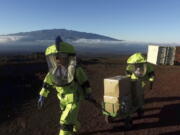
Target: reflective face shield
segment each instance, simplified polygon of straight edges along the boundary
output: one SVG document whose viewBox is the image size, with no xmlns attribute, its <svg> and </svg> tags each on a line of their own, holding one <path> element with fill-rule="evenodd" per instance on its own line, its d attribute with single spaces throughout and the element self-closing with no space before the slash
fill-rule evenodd
<svg viewBox="0 0 180 135">
<path fill-rule="evenodd" d="M 144 77 L 147 71 L 147 64 L 145 63 L 138 63 L 130 65 L 132 66 L 132 73 L 133 73 L 138 77 Z"/>
<path fill-rule="evenodd" d="M 51 74 L 52 78 L 52 82 L 57 85 L 59 86 L 63 86 L 70 83 L 74 80 L 75 69 L 76 65 L 76 56 L 72 55 L 72 56 L 67 54 L 61 53 L 55 53 L 57 54 L 53 54 L 46 56 L 47 64 L 48 62 L 49 73 Z"/>
</svg>

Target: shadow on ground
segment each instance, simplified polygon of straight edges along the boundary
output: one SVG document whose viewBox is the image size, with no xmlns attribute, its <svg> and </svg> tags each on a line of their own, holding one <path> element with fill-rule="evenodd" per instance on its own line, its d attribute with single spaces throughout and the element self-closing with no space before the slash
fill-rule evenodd
<svg viewBox="0 0 180 135">
<path fill-rule="evenodd" d="M 145 112 L 153 110 L 157 110 L 160 109 L 160 113 L 156 114 L 148 115 L 146 115 L 140 118 L 138 117 L 133 117 L 133 120 L 142 119 L 148 119 L 157 118 L 159 119 L 158 122 L 152 122 L 148 123 L 144 122 L 136 124 L 134 124 L 132 129 L 128 131 L 146 129 L 151 128 L 166 127 L 171 126 L 180 125 L 180 104 L 173 104 L 171 105 L 167 105 L 162 108 L 153 108 L 145 109 Z M 100 133 L 105 133 L 109 132 L 110 133 L 114 133 L 118 132 L 127 131 L 124 126 L 114 126 L 112 129 L 102 130 L 95 131 L 83 133 L 80 135 L 88 135 Z M 169 100 L 172 101 L 176 100 L 180 100 L 180 97 L 173 97 L 169 98 L 153 98 L 148 100 L 153 102 L 158 101 L 165 101 Z M 180 131 L 176 131 L 178 132 L 166 133 L 160 134 L 163 135 L 179 135 Z M 123 120 L 119 120 L 117 121 L 113 121 L 113 123 L 123 122 Z"/>
</svg>

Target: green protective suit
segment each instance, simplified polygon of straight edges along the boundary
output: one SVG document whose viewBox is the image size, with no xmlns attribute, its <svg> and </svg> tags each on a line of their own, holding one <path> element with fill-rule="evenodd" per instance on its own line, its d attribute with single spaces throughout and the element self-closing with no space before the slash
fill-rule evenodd
<svg viewBox="0 0 180 135">
<path fill-rule="evenodd" d="M 55 90 L 57 91 L 57 96 L 60 102 L 60 107 L 61 111 L 60 122 L 61 127 L 59 135 L 73 135 L 74 132 L 77 132 L 80 126 L 80 124 L 77 117 L 78 117 L 78 112 L 80 103 L 86 96 L 87 95 L 91 93 L 91 89 L 89 85 L 88 79 L 86 74 L 81 67 L 77 66 L 75 70 L 74 80 L 69 84 L 63 87 L 57 86 L 53 83 L 51 78 L 52 78 L 51 74 L 48 72 L 44 80 L 44 84 L 39 94 L 42 96 L 47 97 L 50 92 L 50 91 Z M 67 53 L 71 52 L 70 53 L 72 54 L 74 52 L 73 47 L 66 43 L 63 43 L 61 47 L 61 52 L 62 50 Z M 46 55 L 56 52 L 58 52 L 53 44 L 50 49 L 49 47 L 46 51 Z"/>
<path fill-rule="evenodd" d="M 132 92 L 132 99 L 133 97 L 132 101 L 134 106 L 137 106 L 141 108 L 143 106 L 144 102 L 144 88 L 147 83 L 147 82 L 151 82 L 151 85 L 154 81 L 155 76 L 154 71 L 152 65 L 146 62 L 146 60 L 145 56 L 144 56 L 140 53 L 136 53 L 134 54 L 128 58 L 127 63 L 128 64 L 126 68 L 126 72 L 127 76 L 131 78 L 132 82 L 131 88 Z M 139 77 L 137 76 L 132 72 L 133 64 L 137 64 L 138 63 L 146 63 L 147 69 L 146 68 L 146 73 L 143 77 Z"/>
</svg>

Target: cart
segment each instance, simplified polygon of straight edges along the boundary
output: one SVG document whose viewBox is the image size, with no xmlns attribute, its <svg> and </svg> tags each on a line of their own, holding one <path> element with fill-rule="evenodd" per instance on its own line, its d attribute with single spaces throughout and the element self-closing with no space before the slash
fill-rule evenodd
<svg viewBox="0 0 180 135">
<path fill-rule="evenodd" d="M 132 127 L 133 123 L 131 117 L 136 111 L 139 117 L 143 116 L 143 108 L 142 110 L 144 103 L 144 88 L 142 88 L 142 80 L 139 80 L 133 81 L 129 78 L 126 76 L 116 76 L 114 77 L 104 79 L 104 100 L 102 104 L 102 107 L 103 113 L 105 116 L 105 118 L 106 122 L 111 123 L 115 118 L 119 118 L 124 120 L 125 127 L 126 129 L 130 129 Z"/>
</svg>

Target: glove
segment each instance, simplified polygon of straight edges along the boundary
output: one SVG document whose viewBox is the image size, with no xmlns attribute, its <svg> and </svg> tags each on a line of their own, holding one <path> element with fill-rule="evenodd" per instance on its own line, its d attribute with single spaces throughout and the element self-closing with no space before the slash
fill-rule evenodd
<svg viewBox="0 0 180 135">
<path fill-rule="evenodd" d="M 45 99 L 45 97 L 41 96 L 40 96 L 38 100 L 38 109 L 41 109 L 44 103 Z"/>
</svg>

